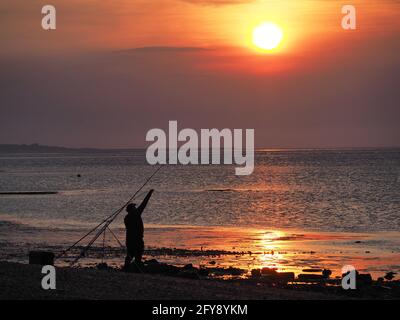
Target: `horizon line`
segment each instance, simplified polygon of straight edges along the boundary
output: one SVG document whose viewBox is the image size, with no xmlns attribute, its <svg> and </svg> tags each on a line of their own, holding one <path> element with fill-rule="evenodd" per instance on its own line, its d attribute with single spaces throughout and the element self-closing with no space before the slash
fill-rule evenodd
<svg viewBox="0 0 400 320">
<path fill-rule="evenodd" d="M 33 147 L 40 148 L 45 148 L 60 149 L 82 151 L 118 151 L 141 150 L 146 150 L 147 147 L 86 147 L 76 147 L 57 145 L 49 145 L 36 143 L 26 144 L 12 144 L 0 143 L 0 148 L 8 147 L 15 148 Z M 254 151 L 264 151 L 297 150 L 304 150 L 302 151 L 311 150 L 360 150 L 383 149 L 400 149 L 400 145 L 396 146 L 335 146 L 325 146 L 303 147 L 256 147 Z M 223 147 L 219 148 L 223 150 Z M 166 150 L 170 150 L 167 147 Z M 202 150 L 200 147 L 198 150 Z"/>
</svg>

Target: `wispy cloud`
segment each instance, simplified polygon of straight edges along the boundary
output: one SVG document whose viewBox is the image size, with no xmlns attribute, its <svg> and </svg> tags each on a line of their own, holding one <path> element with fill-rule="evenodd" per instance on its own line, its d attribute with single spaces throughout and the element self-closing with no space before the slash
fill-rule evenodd
<svg viewBox="0 0 400 320">
<path fill-rule="evenodd" d="M 147 46 L 145 47 L 140 47 L 129 49 L 121 50 L 118 52 L 136 52 L 153 53 L 153 52 L 157 53 L 161 53 L 166 52 L 164 53 L 173 52 L 171 53 L 199 52 L 213 50 L 209 48 L 199 47 L 190 47 L 168 46 Z"/>
</svg>

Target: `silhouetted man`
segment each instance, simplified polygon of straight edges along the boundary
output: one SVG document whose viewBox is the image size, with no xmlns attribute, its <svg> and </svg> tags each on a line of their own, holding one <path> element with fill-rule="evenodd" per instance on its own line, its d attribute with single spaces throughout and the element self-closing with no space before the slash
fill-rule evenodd
<svg viewBox="0 0 400 320">
<path fill-rule="evenodd" d="M 132 203 L 127 206 L 126 211 L 129 213 L 125 216 L 124 221 L 126 229 L 126 239 L 127 255 L 125 259 L 125 264 L 124 269 L 127 270 L 134 257 L 136 263 L 140 263 L 141 261 L 144 249 L 144 240 L 143 242 L 144 230 L 143 221 L 141 216 L 154 190 L 152 188 L 138 207 Z"/>
</svg>

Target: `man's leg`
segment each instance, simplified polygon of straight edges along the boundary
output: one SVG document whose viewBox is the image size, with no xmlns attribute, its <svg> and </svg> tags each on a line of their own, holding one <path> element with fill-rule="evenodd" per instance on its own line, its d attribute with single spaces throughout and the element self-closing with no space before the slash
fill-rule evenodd
<svg viewBox="0 0 400 320">
<path fill-rule="evenodd" d="M 142 259 L 142 255 L 144 254 L 138 252 L 135 256 L 135 263 L 139 263 L 140 264 Z"/>
<path fill-rule="evenodd" d="M 127 256 L 125 257 L 125 261 L 124 268 L 123 268 L 125 271 L 129 270 L 129 267 L 132 261 L 134 254 L 133 250 L 131 248 L 127 248 Z"/>
<path fill-rule="evenodd" d="M 135 251 L 135 263 L 139 263 L 140 264 L 142 260 L 142 258 L 144 251 L 144 244 L 143 240 L 139 242 L 138 241 L 137 247 Z"/>
<path fill-rule="evenodd" d="M 132 261 L 132 257 L 128 255 L 125 257 L 125 261 L 123 269 L 126 270 L 128 270 L 131 262 Z"/>
</svg>

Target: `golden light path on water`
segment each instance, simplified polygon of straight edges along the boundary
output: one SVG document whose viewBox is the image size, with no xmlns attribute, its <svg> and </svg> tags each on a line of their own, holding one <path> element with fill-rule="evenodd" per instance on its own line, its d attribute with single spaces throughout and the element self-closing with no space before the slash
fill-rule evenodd
<svg viewBox="0 0 400 320">
<path fill-rule="evenodd" d="M 215 261 L 217 266 L 226 267 L 238 267 L 250 271 L 255 268 L 273 268 L 278 271 L 293 272 L 297 275 L 305 269 L 331 269 L 334 276 L 339 276 L 344 265 L 351 264 L 362 272 L 369 272 L 376 277 L 381 276 L 388 271 L 388 266 L 398 267 L 399 253 L 394 247 L 383 249 L 376 243 L 383 242 L 389 239 L 395 243 L 399 243 L 398 232 L 381 232 L 364 234 L 360 233 L 316 232 L 297 230 L 274 230 L 239 228 L 203 227 L 178 227 L 173 227 L 161 228 L 157 227 L 148 230 L 147 244 L 152 245 L 180 248 L 182 244 L 187 248 L 207 250 L 211 249 L 237 253 L 238 254 L 224 255 L 195 259 L 194 264 L 206 266 L 210 266 L 210 261 Z M 194 261 L 190 259 L 181 259 L 182 264 Z M 175 256 L 171 261 L 178 260 Z M 155 241 L 151 243 L 153 235 Z"/>
<path fill-rule="evenodd" d="M 312 232 L 301 230 L 272 230 L 249 228 L 146 225 L 145 240 L 147 252 L 145 258 L 182 266 L 190 263 L 195 266 L 227 268 L 231 267 L 244 269 L 249 274 L 252 269 L 263 268 L 275 269 L 280 272 L 293 272 L 297 275 L 302 273 L 304 269 L 329 269 L 333 271 L 333 276 L 341 275 L 341 268 L 347 264 L 353 265 L 362 272 L 369 272 L 376 278 L 383 275 L 389 271 L 400 271 L 398 266 L 400 241 L 397 232 L 380 232 L 364 234 L 359 233 L 325 232 Z M 32 246 L 43 246 L 43 241 L 52 244 L 52 249 L 58 248 L 65 248 L 66 243 L 73 243 L 82 232 L 82 229 L 65 231 L 57 230 L 42 230 L 38 233 L 8 234 L 7 238 L 10 243 L 30 242 Z M 101 241 L 94 245 L 97 254 L 90 253 L 88 257 L 79 262 L 83 266 L 99 263 L 99 253 L 102 245 Z M 116 255 L 109 255 L 106 260 L 109 265 L 120 266 L 122 262 L 124 251 Z M 119 245 L 109 233 L 105 240 L 106 247 L 118 249 Z M 123 243 L 124 231 L 122 226 L 115 225 L 112 230 Z M 394 244 L 391 248 L 384 248 L 379 244 L 386 241 Z M 17 258 L 22 251 L 16 246 L 15 259 L 25 259 L 25 256 Z M 13 257 L 12 248 L 8 248 L 9 252 Z"/>
<path fill-rule="evenodd" d="M 293 272 L 297 275 L 304 272 L 303 269 L 331 269 L 334 276 L 339 276 L 344 265 L 352 265 L 361 272 L 371 273 L 374 278 L 381 277 L 388 271 L 400 272 L 399 259 L 400 238 L 398 232 L 350 233 L 342 232 L 322 232 L 288 229 L 264 229 L 250 228 L 153 225 L 147 224 L 145 228 L 146 259 L 156 259 L 161 262 L 182 266 L 186 264 L 211 268 L 239 268 L 245 270 L 245 276 L 250 274 L 252 269 L 270 268 L 280 272 Z M 81 236 L 84 228 L 49 229 L 45 228 L 23 233 L 23 227 L 20 232 L 0 234 L 0 241 L 7 239 L 8 247 L 1 255 L 3 260 L 26 261 L 27 253 L 19 247 L 18 243 L 30 243 L 29 249 L 39 248 L 45 249 L 45 243 L 51 244 L 49 250 L 61 250 Z M 118 244 L 109 232 L 104 244 L 115 253 L 106 256 L 106 261 L 109 265 L 117 267 L 121 265 L 125 252 Z M 101 253 L 102 241 L 98 241 L 88 256 L 80 261 L 80 266 L 90 266 L 101 262 Z M 125 234 L 123 226 L 117 224 L 111 228 L 123 244 Z M 44 225 L 33 220 L 21 225 Z M 13 218 L 2 214 L 2 220 L 13 222 Z M 16 244 L 14 249 L 12 243 Z M 62 261 L 57 262 L 62 265 Z"/>
</svg>

